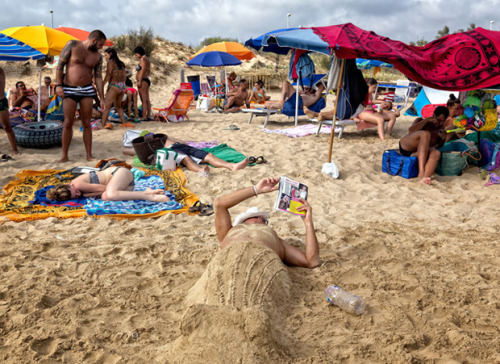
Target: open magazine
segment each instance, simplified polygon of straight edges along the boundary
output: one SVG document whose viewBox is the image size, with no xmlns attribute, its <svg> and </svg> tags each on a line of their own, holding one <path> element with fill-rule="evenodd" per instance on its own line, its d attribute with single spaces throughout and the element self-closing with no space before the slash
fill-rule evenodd
<svg viewBox="0 0 500 364">
<path fill-rule="evenodd" d="M 278 193 L 275 202 L 274 209 L 297 215 L 304 215 L 307 213 L 304 211 L 296 211 L 297 207 L 304 205 L 299 201 L 299 198 L 307 200 L 308 191 L 308 187 L 303 184 L 282 176 L 280 177 Z"/>
</svg>

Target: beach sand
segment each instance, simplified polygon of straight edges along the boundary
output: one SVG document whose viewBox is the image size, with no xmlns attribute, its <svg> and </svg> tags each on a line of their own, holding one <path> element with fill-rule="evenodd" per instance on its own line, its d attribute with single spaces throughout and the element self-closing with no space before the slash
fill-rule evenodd
<svg viewBox="0 0 500 364">
<path fill-rule="evenodd" d="M 220 194 L 255 184 L 263 177 L 284 175 L 308 185 L 317 235 L 320 244 L 322 265 L 315 269 L 285 267 L 268 256 L 278 278 L 274 281 L 261 265 L 248 275 L 242 273 L 252 254 L 236 249 L 227 260 L 221 260 L 213 217 L 168 214 L 162 218 L 119 221 L 106 218 L 50 219 L 17 223 L 5 220 L 0 226 L 0 361 L 7 363 L 271 363 L 500 363 L 500 309 L 499 186 L 485 187 L 475 168 L 467 169 L 461 177 L 436 177 L 431 187 L 381 173 L 382 152 L 395 147 L 413 120 L 405 116 L 398 119 L 393 138 L 381 142 L 374 129 L 359 132 L 350 126 L 333 146 L 333 158 L 341 173 L 337 181 L 321 173 L 322 164 L 327 161 L 329 135 L 294 138 L 261 132 L 262 117 L 248 124 L 248 114 L 223 115 L 192 111 L 188 122 L 166 124 L 154 122 L 138 124 L 136 128 L 165 133 L 181 139 L 226 143 L 249 156 L 265 156 L 268 162 L 236 172 L 214 168 L 207 179 L 187 170 L 188 188 L 200 196 L 201 202 L 210 203 Z M 33 150 L 20 148 L 21 155 L 1 165 L 0 186 L 5 186 L 21 169 L 63 169 L 86 164 L 82 136 L 77 122 L 70 151 L 71 162 L 58 165 L 61 149 Z M 327 303 L 322 290 L 333 283 L 366 299 L 367 310 L 357 318 Z M 303 250 L 305 241 L 302 219 L 276 211 L 271 214 L 270 225 L 282 237 Z M 93 132 L 93 149 L 96 159 L 121 157 L 122 138 L 126 128 Z M 231 209 L 233 216 L 254 205 L 271 211 L 275 197 L 274 193 L 253 198 Z M 153 89 L 153 106 L 166 106 L 171 89 Z M 280 115 L 272 117 L 268 127 L 274 129 L 293 126 L 293 120 Z M 261 299 L 249 302 L 239 290 L 245 284 Z M 10 151 L 5 134 L 0 134 L 0 152 Z M 222 279 L 211 282 L 204 273 L 211 263 L 211 274 Z M 235 300 L 216 299 L 234 289 Z M 223 130 L 230 124 L 238 124 L 240 131 Z M 243 266 L 231 265 L 232 257 Z M 271 287 L 261 292 L 262 284 Z"/>
</svg>

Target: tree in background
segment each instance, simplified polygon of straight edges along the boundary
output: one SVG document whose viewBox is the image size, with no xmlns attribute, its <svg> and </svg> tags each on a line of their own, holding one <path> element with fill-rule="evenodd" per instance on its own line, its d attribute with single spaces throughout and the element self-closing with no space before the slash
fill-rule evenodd
<svg viewBox="0 0 500 364">
<path fill-rule="evenodd" d="M 437 34 L 436 39 L 438 39 L 450 34 L 450 30 L 448 26 L 446 24 L 442 30 L 438 30 L 438 36 Z"/>
<path fill-rule="evenodd" d="M 428 40 L 427 42 L 424 38 L 420 39 L 415 42 L 411 41 L 409 44 L 413 46 L 426 46 L 424 45 L 428 44 Z"/>
<path fill-rule="evenodd" d="M 469 31 L 475 29 L 476 27 L 475 23 L 470 23 L 470 24 L 466 31 Z M 459 33 L 466 32 L 463 29 L 459 29 L 459 30 L 454 33 Z"/>
<path fill-rule="evenodd" d="M 127 50 L 133 54 L 134 49 L 139 45 L 143 47 L 145 51 L 147 56 L 150 57 L 152 53 L 156 46 L 155 41 L 154 43 L 155 36 L 151 27 L 146 29 L 145 27 L 141 26 L 139 30 L 129 30 L 128 34 L 123 35 L 116 37 L 112 39 L 114 43 L 114 48 L 118 51 L 122 51 Z"/>
</svg>

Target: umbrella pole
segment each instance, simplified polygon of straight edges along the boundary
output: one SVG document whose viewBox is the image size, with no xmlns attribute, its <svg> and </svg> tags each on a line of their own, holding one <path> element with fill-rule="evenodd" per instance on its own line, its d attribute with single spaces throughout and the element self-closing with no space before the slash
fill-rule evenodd
<svg viewBox="0 0 500 364">
<path fill-rule="evenodd" d="M 228 81 L 226 67 L 224 67 L 225 79 L 225 94 L 227 98 L 228 88 Z"/>
<path fill-rule="evenodd" d="M 296 100 L 295 117 L 295 126 L 297 126 L 298 122 L 298 114 L 299 96 L 299 92 L 300 88 L 298 80 L 297 83 Z"/>
<path fill-rule="evenodd" d="M 41 120 L 41 102 L 40 98 L 42 79 L 42 68 L 40 65 L 39 74 L 39 81 L 38 98 L 37 96 L 38 102 L 37 100 L 38 106 L 38 117 L 37 122 L 40 122 Z M 49 88 L 50 90 L 50 87 Z"/>
<path fill-rule="evenodd" d="M 342 59 L 342 62 L 338 81 L 337 88 L 337 94 L 334 108 L 331 133 L 330 138 L 329 149 L 328 158 L 328 162 L 326 163 L 331 163 L 332 151 L 333 142 L 336 119 L 336 113 L 338 105 L 340 88 L 341 86 L 344 70 L 345 63 L 345 59 Z"/>
</svg>

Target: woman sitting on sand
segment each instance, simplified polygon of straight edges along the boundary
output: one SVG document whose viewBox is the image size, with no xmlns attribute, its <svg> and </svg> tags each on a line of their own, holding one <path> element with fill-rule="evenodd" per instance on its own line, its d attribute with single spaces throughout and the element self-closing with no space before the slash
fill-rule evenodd
<svg viewBox="0 0 500 364">
<path fill-rule="evenodd" d="M 121 104 L 126 88 L 125 82 L 126 76 L 125 65 L 119 58 L 116 51 L 112 48 L 105 49 L 105 56 L 107 60 L 107 68 L 104 84 L 109 83 L 107 92 L 105 98 L 105 106 L 102 118 L 102 123 L 106 129 L 112 129 L 113 127 L 111 123 L 107 123 L 109 112 L 113 103 L 123 125 L 125 122 L 124 111 Z"/>
<path fill-rule="evenodd" d="M 161 189 L 154 190 L 150 189 L 143 191 L 133 191 L 134 187 L 134 175 L 130 170 L 124 167 L 111 167 L 101 171 L 93 171 L 82 175 L 76 178 L 69 184 L 61 184 L 47 191 L 46 197 L 51 200 L 64 201 L 77 198 L 81 196 L 86 197 L 100 196 L 104 200 L 114 201 L 135 200 L 146 200 L 156 202 L 167 202 L 171 200 L 165 195 L 165 191 Z"/>
<path fill-rule="evenodd" d="M 384 101 L 377 100 L 377 94 L 376 92 L 378 83 L 374 78 L 369 78 L 367 82 L 369 89 L 368 93 L 363 103 L 365 108 L 354 120 L 358 122 L 363 121 L 367 123 L 377 125 L 378 134 L 381 140 L 385 140 L 385 134 L 390 135 L 396 121 L 397 114 L 387 110 L 374 108 L 374 104 L 380 104 Z M 387 120 L 388 122 L 386 133 L 384 131 L 384 125 Z"/>
<path fill-rule="evenodd" d="M 271 97 L 266 95 L 266 91 L 263 86 L 265 86 L 264 85 L 263 81 L 259 80 L 255 83 L 253 90 L 250 94 L 250 103 L 264 104 L 264 103 L 270 99 L 270 98 Z"/>
<path fill-rule="evenodd" d="M 454 94 L 450 94 L 449 99 L 446 105 L 449 111 L 449 115 L 445 122 L 445 126 L 447 130 L 455 129 L 457 128 L 454 124 L 454 119 L 463 113 L 463 108 L 460 101 Z M 458 132 L 451 132 L 447 134 L 446 138 L 446 142 L 456 139 L 463 138 L 467 132 L 464 131 Z"/>
</svg>

